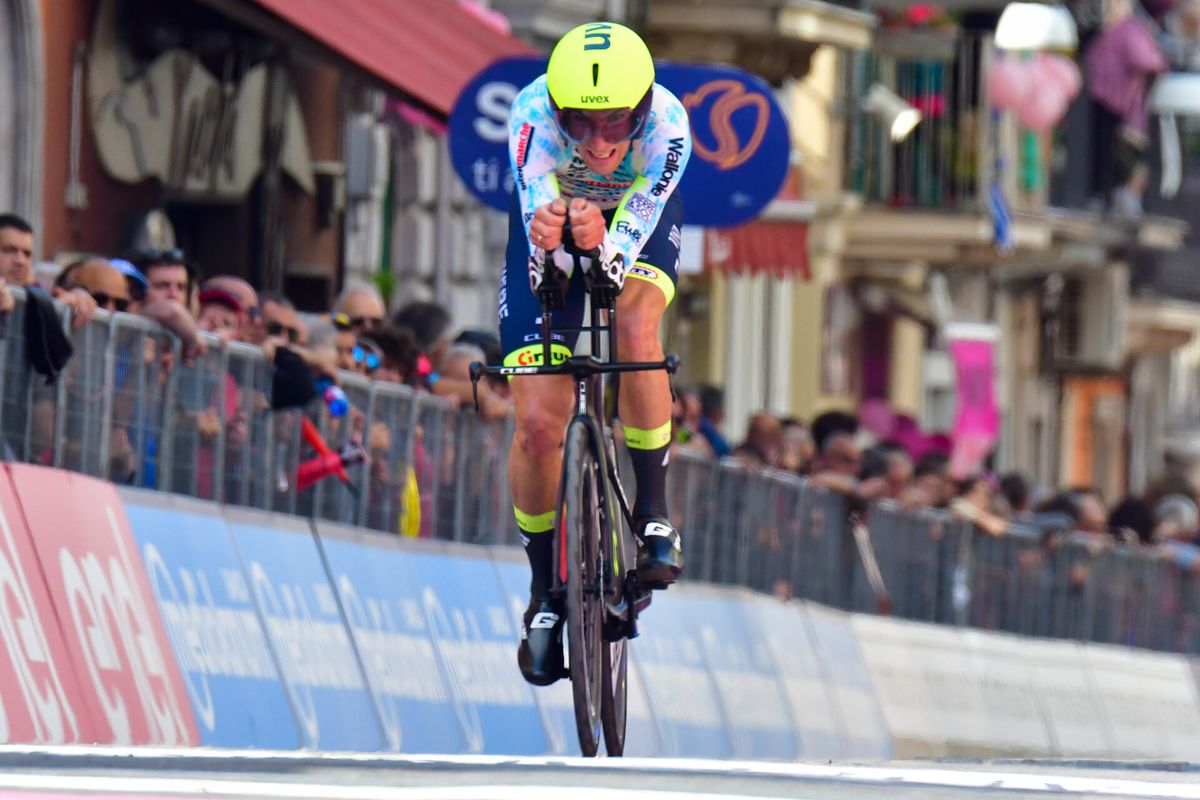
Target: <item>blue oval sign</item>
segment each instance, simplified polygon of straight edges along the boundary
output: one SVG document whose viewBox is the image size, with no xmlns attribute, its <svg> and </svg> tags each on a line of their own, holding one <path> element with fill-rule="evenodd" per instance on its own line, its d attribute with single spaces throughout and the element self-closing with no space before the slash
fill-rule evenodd
<svg viewBox="0 0 1200 800">
<path fill-rule="evenodd" d="M 657 81 L 672 91 L 688 109 L 693 137 L 693 152 L 679 189 L 683 196 L 685 223 L 711 227 L 731 227 L 754 219 L 777 194 L 786 178 L 789 163 L 790 139 L 787 123 L 770 86 L 763 79 L 732 66 L 661 63 L 656 63 Z M 495 62 L 476 76 L 461 93 L 450 116 L 448 131 L 451 158 L 457 172 L 473 194 L 490 207 L 507 212 L 513 184 L 507 149 L 508 112 L 519 90 L 545 71 L 546 56 L 508 58 Z"/>
</svg>

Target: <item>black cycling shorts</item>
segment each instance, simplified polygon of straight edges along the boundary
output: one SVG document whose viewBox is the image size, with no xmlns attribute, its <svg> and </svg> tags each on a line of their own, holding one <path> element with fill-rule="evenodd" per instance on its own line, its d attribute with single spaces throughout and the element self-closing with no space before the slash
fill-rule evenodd
<svg viewBox="0 0 1200 800">
<path fill-rule="evenodd" d="M 540 301 L 530 288 L 528 266 L 529 252 L 527 235 L 515 191 L 510 209 L 510 226 L 505 266 L 499 289 L 498 310 L 501 344 L 506 366 L 541 364 Z M 662 289 L 668 306 L 674 297 L 678 277 L 679 247 L 683 219 L 681 198 L 677 191 L 668 199 L 656 228 L 652 231 L 635 264 L 627 271 L 626 280 L 645 280 Z M 573 328 L 582 326 L 585 304 L 585 281 L 582 269 L 572 273 L 565 300 L 565 307 L 553 313 L 553 327 Z M 578 341 L 578 334 L 566 336 L 555 333 L 551 358 L 556 362 L 572 353 Z M 606 222 L 611 223 L 614 210 L 603 211 Z"/>
</svg>

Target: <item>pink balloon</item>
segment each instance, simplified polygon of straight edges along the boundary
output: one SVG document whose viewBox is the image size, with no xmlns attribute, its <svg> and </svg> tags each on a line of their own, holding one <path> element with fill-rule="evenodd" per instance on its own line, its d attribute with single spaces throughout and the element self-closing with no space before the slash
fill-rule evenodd
<svg viewBox="0 0 1200 800">
<path fill-rule="evenodd" d="M 1036 64 L 1036 72 L 1043 79 L 1055 82 L 1062 89 L 1065 96 L 1068 100 L 1073 99 L 1079 92 L 1082 87 L 1082 77 L 1078 65 L 1071 59 L 1061 55 L 1039 54 Z"/>
<path fill-rule="evenodd" d="M 1022 126 L 1040 132 L 1047 131 L 1054 127 L 1063 116 L 1067 107 L 1067 99 L 1057 84 L 1048 83 L 1036 87 L 1015 110 L 1017 119 Z"/>
<path fill-rule="evenodd" d="M 992 105 L 1001 109 L 1012 109 L 1020 106 L 1033 86 L 1032 73 L 1027 64 L 1013 58 L 998 58 L 991 66 L 987 79 L 987 89 Z"/>
</svg>

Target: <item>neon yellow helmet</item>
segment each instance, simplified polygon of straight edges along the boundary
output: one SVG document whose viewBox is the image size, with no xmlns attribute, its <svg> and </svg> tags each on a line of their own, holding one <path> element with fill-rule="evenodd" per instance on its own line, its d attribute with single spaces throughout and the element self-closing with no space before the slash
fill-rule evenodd
<svg viewBox="0 0 1200 800">
<path fill-rule="evenodd" d="M 547 69 L 547 86 L 561 130 L 572 140 L 580 141 L 578 121 L 584 117 L 569 112 L 630 109 L 629 126 L 621 125 L 622 138 L 633 138 L 640 133 L 649 110 L 655 73 L 652 57 L 644 42 L 632 29 L 613 22 L 590 22 L 576 27 L 562 37 L 552 51 Z M 572 121 L 577 125 L 568 126 L 563 123 Z"/>
</svg>

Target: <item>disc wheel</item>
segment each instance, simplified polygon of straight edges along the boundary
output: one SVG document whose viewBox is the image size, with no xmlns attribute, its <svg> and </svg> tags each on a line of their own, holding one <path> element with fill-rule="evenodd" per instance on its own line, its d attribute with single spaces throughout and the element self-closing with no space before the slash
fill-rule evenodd
<svg viewBox="0 0 1200 800">
<path fill-rule="evenodd" d="M 624 751 L 627 715 L 627 671 L 629 639 L 621 638 L 604 644 L 603 692 L 601 710 L 602 723 L 606 752 L 611 757 L 622 756 Z"/>
<path fill-rule="evenodd" d="M 564 475 L 561 514 L 561 535 L 564 541 L 560 542 L 560 574 L 565 571 L 569 668 L 579 743 L 583 756 L 596 756 L 602 733 L 601 711 L 606 671 L 602 635 L 604 608 L 601 595 L 600 469 L 590 431 L 584 425 L 571 425 L 564 451 Z"/>
</svg>

